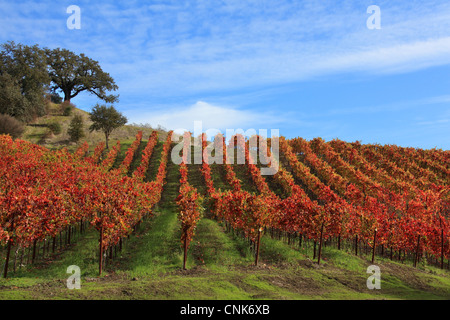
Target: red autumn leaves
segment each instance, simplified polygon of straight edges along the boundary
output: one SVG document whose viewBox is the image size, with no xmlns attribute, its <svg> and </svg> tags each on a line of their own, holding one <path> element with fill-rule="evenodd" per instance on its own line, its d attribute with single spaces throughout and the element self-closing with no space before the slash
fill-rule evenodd
<svg viewBox="0 0 450 320">
<path fill-rule="evenodd" d="M 97 165 L 104 147 L 103 143 L 97 146 L 92 157 L 85 158 L 89 145 L 84 144 L 72 155 L 65 150 L 53 151 L 19 140 L 14 141 L 8 136 L 0 136 L 0 241 L 4 243 L 10 242 L 26 247 L 36 241 L 55 236 L 69 226 L 82 221 L 88 221 L 98 230 L 102 232 L 102 246 L 106 248 L 115 244 L 123 237 L 127 236 L 144 215 L 151 214 L 152 208 L 160 199 L 166 173 L 166 167 L 171 141 L 171 131 L 165 144 L 159 170 L 155 181 L 145 182 L 125 175 L 131 163 L 130 159 L 139 145 L 142 135 L 140 131 L 128 152 L 119 170 L 107 171 L 113 164 L 120 148 L 119 141 L 102 163 Z M 155 134 L 149 139 L 155 144 Z"/>
</svg>

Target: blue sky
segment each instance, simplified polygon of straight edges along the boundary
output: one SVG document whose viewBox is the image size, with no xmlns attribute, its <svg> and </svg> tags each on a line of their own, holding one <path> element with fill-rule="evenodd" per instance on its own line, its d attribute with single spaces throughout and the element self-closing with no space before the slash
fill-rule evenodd
<svg viewBox="0 0 450 320">
<path fill-rule="evenodd" d="M 115 106 L 127 116 L 130 122 L 159 124 L 169 129 L 185 128 L 192 130 L 195 120 L 202 120 L 204 129 L 279 129 L 280 134 L 289 138 L 301 136 L 307 139 L 319 137 L 329 140 L 336 138 L 348 141 L 360 140 L 364 143 L 396 144 L 404 146 L 450 149 L 450 3 L 446 1 L 372 1 L 229 0 L 123 1 L 119 3 L 101 0 L 94 2 L 73 1 L 0 1 L 0 42 L 12 41 L 52 48 L 62 47 L 95 59 L 115 80 L 119 87 L 120 101 Z M 81 30 L 69 30 L 65 24 L 69 16 L 65 11 L 72 4 L 81 8 Z M 366 9 L 371 5 L 378 5 L 381 11 L 381 29 L 368 30 L 366 22 L 370 15 Z M 83 92 L 71 102 L 88 111 L 100 100 Z"/>
</svg>

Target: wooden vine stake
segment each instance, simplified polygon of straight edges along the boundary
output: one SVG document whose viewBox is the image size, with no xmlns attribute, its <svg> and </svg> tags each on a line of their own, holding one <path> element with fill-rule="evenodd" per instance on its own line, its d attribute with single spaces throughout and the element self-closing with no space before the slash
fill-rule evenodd
<svg viewBox="0 0 450 320">
<path fill-rule="evenodd" d="M 420 236 L 419 234 L 417 242 L 416 255 L 414 261 L 414 267 L 416 267 L 418 259 L 419 252 L 420 240 Z"/>
<path fill-rule="evenodd" d="M 7 252 L 5 264 L 4 271 L 4 278 L 7 278 L 8 267 L 9 263 L 10 253 L 11 249 L 12 241 L 10 238 L 8 241 Z"/>
<path fill-rule="evenodd" d="M 187 236 L 187 232 L 185 232 L 184 243 L 184 251 L 183 266 L 183 270 L 186 270 L 187 252 L 188 245 Z"/>
<path fill-rule="evenodd" d="M 261 236 L 262 228 L 259 228 L 258 231 L 257 241 L 257 245 L 255 261 L 255 266 L 259 265 L 258 264 L 259 255 L 260 241 Z"/>
<path fill-rule="evenodd" d="M 101 227 L 100 231 L 99 248 L 99 275 L 103 274 L 102 273 L 103 257 L 103 227 Z"/>
<path fill-rule="evenodd" d="M 12 240 L 11 237 L 8 241 L 7 252 L 5 264 L 4 271 L 4 278 L 7 278 L 8 267 L 9 263 L 11 248 L 12 244 Z M 11 225 L 11 230 L 14 230 L 14 223 L 15 215 L 13 214 Z"/>
<path fill-rule="evenodd" d="M 372 265 L 374 262 L 375 254 L 376 244 L 376 240 L 377 228 L 375 228 L 374 235 L 373 244 L 372 259 Z"/>
<path fill-rule="evenodd" d="M 441 266 L 440 266 L 442 270 L 444 267 L 444 231 L 445 230 L 441 229 Z"/>
<path fill-rule="evenodd" d="M 321 226 L 320 239 L 319 245 L 318 260 L 318 264 L 320 265 L 321 256 L 321 252 L 323 239 L 323 234 L 324 224 L 323 222 Z"/>
<path fill-rule="evenodd" d="M 33 242 L 32 260 L 32 264 L 34 264 L 36 256 L 36 248 L 37 244 L 37 240 L 36 238 Z"/>
</svg>

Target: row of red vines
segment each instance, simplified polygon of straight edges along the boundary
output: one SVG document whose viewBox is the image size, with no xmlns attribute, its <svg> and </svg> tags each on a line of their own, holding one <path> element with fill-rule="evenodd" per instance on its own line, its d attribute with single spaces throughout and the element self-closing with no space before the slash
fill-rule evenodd
<svg viewBox="0 0 450 320">
<path fill-rule="evenodd" d="M 179 208 L 178 220 L 181 222 L 181 238 L 184 248 L 183 269 L 186 269 L 187 255 L 187 251 L 190 243 L 194 235 L 197 223 L 200 219 L 203 211 L 202 203 L 203 199 L 198 193 L 196 188 L 189 184 L 188 180 L 187 155 L 191 153 L 189 151 L 191 138 L 190 133 L 186 132 L 184 135 L 184 140 L 182 160 L 180 167 L 180 176 L 181 174 L 179 193 L 178 197 L 176 198 L 176 202 Z"/>
<path fill-rule="evenodd" d="M 144 150 L 142 151 L 142 155 L 141 162 L 139 166 L 133 173 L 133 177 L 142 181 L 144 180 L 146 172 L 147 172 L 150 161 L 150 159 L 153 153 L 154 148 L 156 145 L 158 141 L 158 133 L 155 129 L 152 133 Z"/>
<path fill-rule="evenodd" d="M 361 215 L 361 221 L 353 220 L 359 223 L 353 228 L 348 229 L 349 234 L 356 236 L 362 236 L 368 242 L 376 236 L 379 244 L 390 246 L 392 250 L 401 250 L 418 253 L 418 251 L 431 253 L 436 256 L 440 254 L 442 261 L 444 254 L 448 256 L 448 244 L 445 237 L 448 233 L 448 192 L 448 188 L 442 187 L 437 187 L 432 190 L 425 192 L 412 187 L 416 198 L 410 197 L 408 190 L 403 191 L 402 195 L 398 195 L 371 180 L 381 174 L 376 168 L 365 171 L 371 176 L 363 176 L 360 171 L 356 171 L 347 164 L 322 141 L 318 139 L 312 140 L 318 153 L 326 158 L 333 167 L 338 169 L 343 175 L 337 175 L 332 167 L 327 167 L 314 155 L 306 142 L 298 138 L 291 142 L 300 151 L 305 155 L 305 159 L 332 185 L 342 193 L 346 183 L 345 198 L 357 209 L 356 213 Z M 359 186 L 363 188 L 363 193 L 345 178 L 352 176 L 361 179 L 355 179 Z M 369 190 L 376 191 L 373 198 L 365 193 Z M 356 153 L 351 153 L 352 157 L 356 157 Z M 292 162 L 298 161 L 295 156 Z M 421 244 L 420 249 L 417 243 Z M 350 158 L 349 153 L 346 158 Z"/>
<path fill-rule="evenodd" d="M 89 221 L 100 233 L 100 248 L 115 244 L 122 237 L 129 233 L 133 224 L 145 214 L 150 212 L 153 205 L 150 191 L 145 184 L 141 184 L 130 178 L 106 173 L 95 166 L 65 151 L 51 151 L 20 140 L 13 141 L 7 136 L 0 136 L 0 165 L 1 176 L 0 185 L 0 240 L 8 245 L 7 261 L 9 257 L 9 250 L 12 244 L 18 244 L 23 247 L 29 246 L 36 241 L 41 241 L 47 237 L 52 238 L 64 229 L 81 221 Z M 7 267 L 5 267 L 5 277 L 7 273 Z"/>
<path fill-rule="evenodd" d="M 99 143 L 98 143 L 94 150 L 94 151 L 93 155 L 86 158 L 85 160 L 93 164 L 98 164 L 105 149 L 106 144 L 104 143 L 106 142 L 101 142 Z"/>
<path fill-rule="evenodd" d="M 27 247 L 38 241 L 48 238 L 54 238 L 63 230 L 81 221 L 87 221 L 99 231 L 100 236 L 99 247 L 100 251 L 99 270 L 101 274 L 103 252 L 131 233 L 134 227 L 146 215 L 150 215 L 154 205 L 160 200 L 166 174 L 166 168 L 170 149 L 172 132 L 170 132 L 164 145 L 159 169 L 155 181 L 144 183 L 140 180 L 121 175 L 126 170 L 116 170 L 107 172 L 112 165 L 120 148 L 119 142 L 110 152 L 101 166 L 94 165 L 94 161 L 85 161 L 83 157 L 87 151 L 87 144 L 83 144 L 73 155 L 64 150 L 52 151 L 21 140 L 14 141 L 8 136 L 0 136 L 0 241 L 7 244 L 7 255 L 4 273 L 6 278 L 10 250 L 12 244 Z M 130 162 L 127 157 L 123 167 L 129 167 Z M 138 133 L 136 141 L 141 141 Z M 93 158 L 97 158 L 100 148 Z M 132 145 L 136 149 L 137 142 Z"/>
<path fill-rule="evenodd" d="M 109 151 L 105 159 L 102 161 L 101 166 L 105 172 L 109 171 L 112 167 L 113 166 L 118 155 L 120 151 L 120 141 L 117 141 L 115 146 Z"/>
<path fill-rule="evenodd" d="M 131 164 L 133 160 L 141 142 L 143 134 L 142 131 L 139 131 L 135 139 L 132 144 L 128 149 L 126 153 L 125 157 L 118 169 L 121 175 L 126 175 L 130 169 Z"/>
</svg>

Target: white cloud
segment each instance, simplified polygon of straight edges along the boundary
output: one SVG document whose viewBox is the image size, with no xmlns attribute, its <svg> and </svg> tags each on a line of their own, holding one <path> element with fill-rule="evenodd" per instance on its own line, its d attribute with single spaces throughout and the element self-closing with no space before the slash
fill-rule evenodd
<svg viewBox="0 0 450 320">
<path fill-rule="evenodd" d="M 199 101 L 188 107 L 172 107 L 164 111 L 160 110 L 156 110 L 152 112 L 143 112 L 139 111 L 139 116 L 130 115 L 130 123 L 149 123 L 154 126 L 160 125 L 166 128 L 174 130 L 180 128 L 193 131 L 195 121 L 201 121 L 203 130 L 214 129 L 222 130 L 229 129 L 242 129 L 246 130 L 250 128 L 259 129 L 277 129 L 267 127 L 268 124 L 282 123 L 286 123 L 287 119 L 281 117 L 266 111 L 264 112 L 256 110 L 241 110 L 231 107 L 214 105 L 203 101 Z"/>
<path fill-rule="evenodd" d="M 339 69 L 344 71 L 359 70 L 364 70 L 376 73 L 398 73 L 417 70 L 432 66 L 446 64 L 450 64 L 450 36 L 445 38 L 433 39 L 428 40 L 396 45 L 388 47 L 382 47 L 357 53 L 351 53 L 335 59 L 328 64 L 327 70 Z"/>
</svg>

